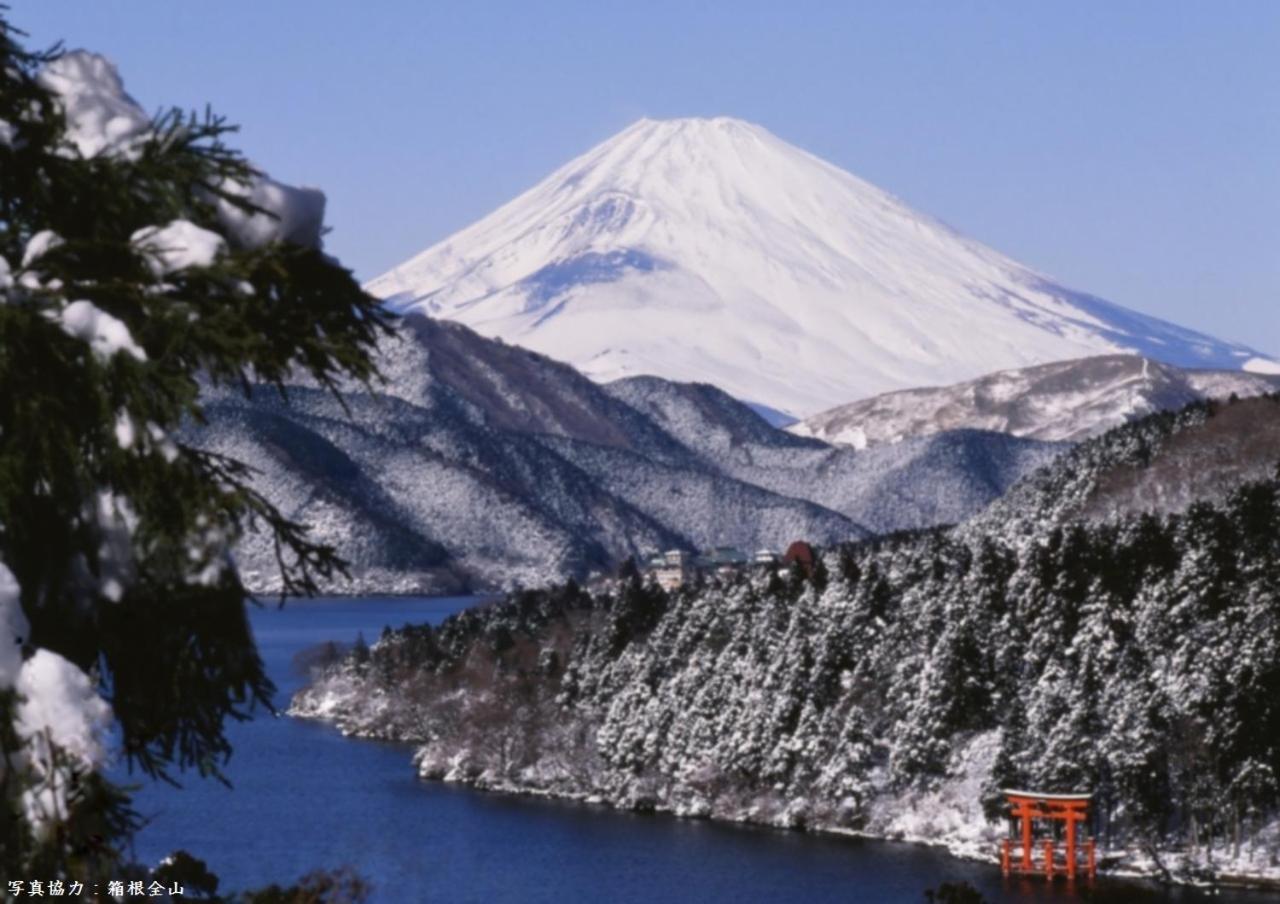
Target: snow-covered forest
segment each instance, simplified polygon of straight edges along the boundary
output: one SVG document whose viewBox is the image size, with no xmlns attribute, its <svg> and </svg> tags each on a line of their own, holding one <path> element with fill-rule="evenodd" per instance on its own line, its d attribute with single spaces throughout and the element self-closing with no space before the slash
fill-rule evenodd
<svg viewBox="0 0 1280 904">
<path fill-rule="evenodd" d="M 591 595 L 573 585 L 520 593 L 493 607 L 465 612 L 437 628 L 405 626 L 331 667 L 293 701 L 294 713 L 334 721 L 350 734 L 416 740 L 421 775 L 495 788 L 556 794 L 692 815 L 936 841 L 974 855 L 993 856 L 999 823 L 996 790 L 1009 785 L 1096 794 L 1095 831 L 1106 852 L 1104 868 L 1280 877 L 1280 446 L 1274 435 L 1280 396 L 1155 415 L 1082 444 L 1018 486 L 980 516 L 954 529 L 906 533 L 825 550 L 813 573 L 768 571 L 665 593 L 628 571 L 606 592 Z M 1164 493 L 1155 503 L 1140 491 L 1150 473 L 1159 473 Z M 1207 455 L 1232 466 L 1208 471 L 1195 465 Z"/>
</svg>

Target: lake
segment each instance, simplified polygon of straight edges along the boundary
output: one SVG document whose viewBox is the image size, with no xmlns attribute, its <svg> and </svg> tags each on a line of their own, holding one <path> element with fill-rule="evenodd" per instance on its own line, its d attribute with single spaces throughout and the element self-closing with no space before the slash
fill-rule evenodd
<svg viewBox="0 0 1280 904">
<path fill-rule="evenodd" d="M 137 858 L 152 864 L 176 848 L 191 851 L 223 879 L 222 891 L 293 881 L 312 869 L 350 865 L 374 885 L 373 901 L 468 902 L 736 902 L 921 902 L 924 890 L 945 881 L 968 880 L 994 902 L 1068 901 L 1081 899 L 1061 882 L 1051 887 L 1038 880 L 1003 880 L 996 868 L 958 860 L 930 848 L 627 813 L 595 806 L 487 793 L 418 780 L 410 762 L 411 746 L 347 739 L 326 725 L 266 715 L 228 728 L 235 753 L 225 772 L 234 788 L 192 777 L 180 790 L 156 783 L 140 789 L 134 801 L 149 821 L 136 840 Z M 279 689 L 275 704 L 282 710 L 304 679 L 292 667 L 295 653 L 328 640 L 349 643 L 361 632 L 371 644 L 385 626 L 438 621 L 476 601 L 472 599 L 367 598 L 294 601 L 283 608 L 251 608 L 250 617 L 266 668 Z M 1133 884 L 1099 883 L 1097 901 L 1261 903 L 1276 896 L 1232 892 L 1210 897 L 1191 891 L 1167 892 Z"/>
</svg>

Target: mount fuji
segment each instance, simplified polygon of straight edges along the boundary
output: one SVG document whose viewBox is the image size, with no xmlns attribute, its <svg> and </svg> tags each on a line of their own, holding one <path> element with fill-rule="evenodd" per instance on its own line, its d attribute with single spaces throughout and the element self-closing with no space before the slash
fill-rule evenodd
<svg viewBox="0 0 1280 904">
<path fill-rule="evenodd" d="M 893 390 L 956 383 L 998 370 L 1103 354 L 1134 353 L 1182 367 L 1280 372 L 1280 364 L 1260 352 L 1149 317 L 1064 286 L 910 208 L 895 197 L 751 124 L 730 118 L 640 121 L 570 163 L 495 212 L 371 281 L 366 288 L 394 308 L 462 322 L 478 332 L 561 359 L 600 383 L 642 374 L 712 384 L 749 403 L 801 418 L 849 401 Z"/>
</svg>

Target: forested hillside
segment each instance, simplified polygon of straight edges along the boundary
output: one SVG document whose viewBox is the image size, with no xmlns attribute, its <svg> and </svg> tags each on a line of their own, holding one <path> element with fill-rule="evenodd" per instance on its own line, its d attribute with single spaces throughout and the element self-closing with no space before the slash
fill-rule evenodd
<svg viewBox="0 0 1280 904">
<path fill-rule="evenodd" d="M 988 853 L 998 827 L 985 821 L 1000 786 L 1096 793 L 1099 833 L 1110 850 L 1180 869 L 1203 859 L 1210 845 L 1238 871 L 1265 873 L 1277 853 L 1280 739 L 1280 446 L 1263 475 L 1202 488 L 1157 514 L 1114 508 L 1100 519 L 1086 509 L 1119 474 L 1162 467 L 1194 438 L 1280 414 L 1280 399 L 1272 398 L 1156 416 L 1086 443 L 1025 482 L 975 521 L 958 529 L 906 534 L 827 550 L 813 574 L 763 572 L 666 594 L 629 574 L 608 593 L 591 596 L 573 586 L 521 594 L 489 609 L 466 612 L 436 629 L 405 627 L 329 671 L 294 700 L 295 713 L 334 720 L 349 732 L 418 741 L 421 773 L 489 786 L 600 798 L 614 804 L 784 825 L 841 828 L 945 841 Z"/>
<path fill-rule="evenodd" d="M 643 393 L 626 394 L 594 383 L 563 363 L 482 336 L 461 325 L 412 314 L 379 344 L 376 360 L 384 380 L 345 385 L 341 401 L 299 374 L 282 388 L 258 384 L 248 396 L 208 393 L 207 426 L 191 425 L 183 438 L 202 448 L 251 464 L 256 489 L 345 558 L 349 572 L 324 581 L 323 590 L 338 593 L 440 592 L 540 585 L 614 568 L 625 558 L 673 548 L 692 551 L 713 546 L 780 549 L 798 537 L 825 544 L 857 539 L 872 531 L 953 523 L 981 509 L 1024 475 L 1061 452 L 1063 446 L 980 431 L 957 431 L 867 452 L 839 449 L 775 429 L 741 403 L 710 387 L 646 380 Z M 236 552 L 248 586 L 262 592 L 279 587 L 279 564 L 267 536 L 249 533 Z M 705 395 L 717 402 L 695 420 L 671 421 L 658 406 Z"/>
</svg>

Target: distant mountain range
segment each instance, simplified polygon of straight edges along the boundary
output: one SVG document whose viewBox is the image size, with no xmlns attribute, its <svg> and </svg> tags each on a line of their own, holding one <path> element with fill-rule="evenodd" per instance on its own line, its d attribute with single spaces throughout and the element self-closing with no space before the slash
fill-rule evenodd
<svg viewBox="0 0 1280 904">
<path fill-rule="evenodd" d="M 305 382 L 289 386 L 287 400 L 268 387 L 257 387 L 251 400 L 228 392 L 208 399 L 209 428 L 190 431 L 194 443 L 241 459 L 259 471 L 258 486 L 289 516 L 309 526 L 351 562 L 351 576 L 326 586 L 330 592 L 442 592 L 536 585 L 613 569 L 624 558 L 670 548 L 693 550 L 722 545 L 776 550 L 801 537 L 823 545 L 882 533 L 962 522 L 1002 496 L 1015 482 L 1056 458 L 1074 442 L 1148 413 L 1215 396 L 1249 396 L 1280 388 L 1280 377 L 1234 372 L 1187 371 L 1132 356 L 1103 356 L 995 374 L 960 386 L 895 393 L 842 407 L 782 431 L 718 387 L 639 375 L 602 385 L 545 356 L 481 336 L 460 324 L 410 314 L 377 354 L 385 382 L 373 387 L 348 386 L 343 402 Z M 279 572 L 266 538 L 251 533 L 237 552 L 246 583 L 258 590 L 275 589 Z M 1248 450 L 1205 448 L 1196 467 L 1229 476 Z M 1136 491 L 1147 501 L 1177 495 L 1148 481 Z M 1277 439 L 1260 426 L 1253 434 L 1265 447 Z"/>
<path fill-rule="evenodd" d="M 333 592 L 436 592 L 537 584 L 612 568 L 625 557 L 667 548 L 698 549 L 716 545 L 778 549 L 800 537 L 823 545 L 886 530 L 960 521 L 983 507 L 1023 476 L 1059 453 L 1063 446 L 983 431 L 951 431 L 860 453 L 775 429 L 726 393 L 712 387 L 641 378 L 600 386 L 570 367 L 532 352 L 483 337 L 461 325 L 412 314 L 379 350 L 379 362 L 387 381 L 373 388 L 348 386 L 344 405 L 316 386 L 289 385 L 287 402 L 269 387 L 257 387 L 251 400 L 228 393 L 208 398 L 209 427 L 190 429 L 187 441 L 237 457 L 258 470 L 257 486 L 287 514 L 336 547 L 351 564 L 351 577 L 326 587 Z M 255 590 L 271 590 L 279 581 L 273 552 L 264 536 L 250 533 L 237 552 L 242 576 Z"/>
<path fill-rule="evenodd" d="M 638 123 L 571 163 L 493 214 L 371 282 L 368 289 L 408 316 L 377 353 L 385 384 L 349 387 L 345 405 L 314 385 L 290 386 L 288 405 L 271 389 L 210 399 L 210 427 L 191 438 L 258 468 L 260 488 L 292 518 L 309 526 L 351 562 L 351 575 L 327 590 L 435 592 L 538 584 L 613 569 L 622 559 L 664 549 L 779 548 L 800 537 L 824 545 L 887 532 L 963 522 L 1072 443 L 1140 416 L 1212 396 L 1255 395 L 1280 387 L 1280 365 L 1257 351 L 1192 332 L 1068 289 L 910 209 L 895 198 L 746 122 L 718 119 Z M 238 550 L 242 574 L 258 590 L 279 581 L 273 549 L 251 534 Z M 776 427 L 792 415 L 808 417 L 785 432 Z"/>
<path fill-rule="evenodd" d="M 680 384 L 652 377 L 637 377 L 606 384 L 605 391 L 644 414 L 706 462 L 731 477 L 786 496 L 805 499 L 843 513 L 875 533 L 956 523 L 1005 492 L 1015 475 L 1023 475 L 1048 462 L 1067 447 L 1062 444 L 1026 441 L 993 431 L 960 429 L 907 439 L 901 443 L 861 452 L 791 435 L 772 426 L 724 392 L 705 384 Z"/>
<path fill-rule="evenodd" d="M 956 429 L 983 429 L 1049 441 L 1079 442 L 1154 411 L 1178 409 L 1193 401 L 1211 398 L 1246 397 L 1280 391 L 1280 376 L 1236 371 L 1187 370 L 1142 357 L 1113 355 L 1066 361 L 995 373 L 961 384 L 893 392 L 836 407 L 787 428 L 792 434 L 860 448 Z"/>
<path fill-rule="evenodd" d="M 911 209 L 898 199 L 749 123 L 723 118 L 639 122 L 563 167 L 499 210 L 369 282 L 368 289 L 396 308 L 463 322 L 479 332 L 553 356 L 601 382 L 644 374 L 715 385 L 740 400 L 800 418 L 879 393 L 972 380 L 992 371 L 1105 354 L 1129 353 L 1181 367 L 1280 373 L 1280 365 L 1259 351 L 1197 333 L 1063 286 Z"/>
</svg>

